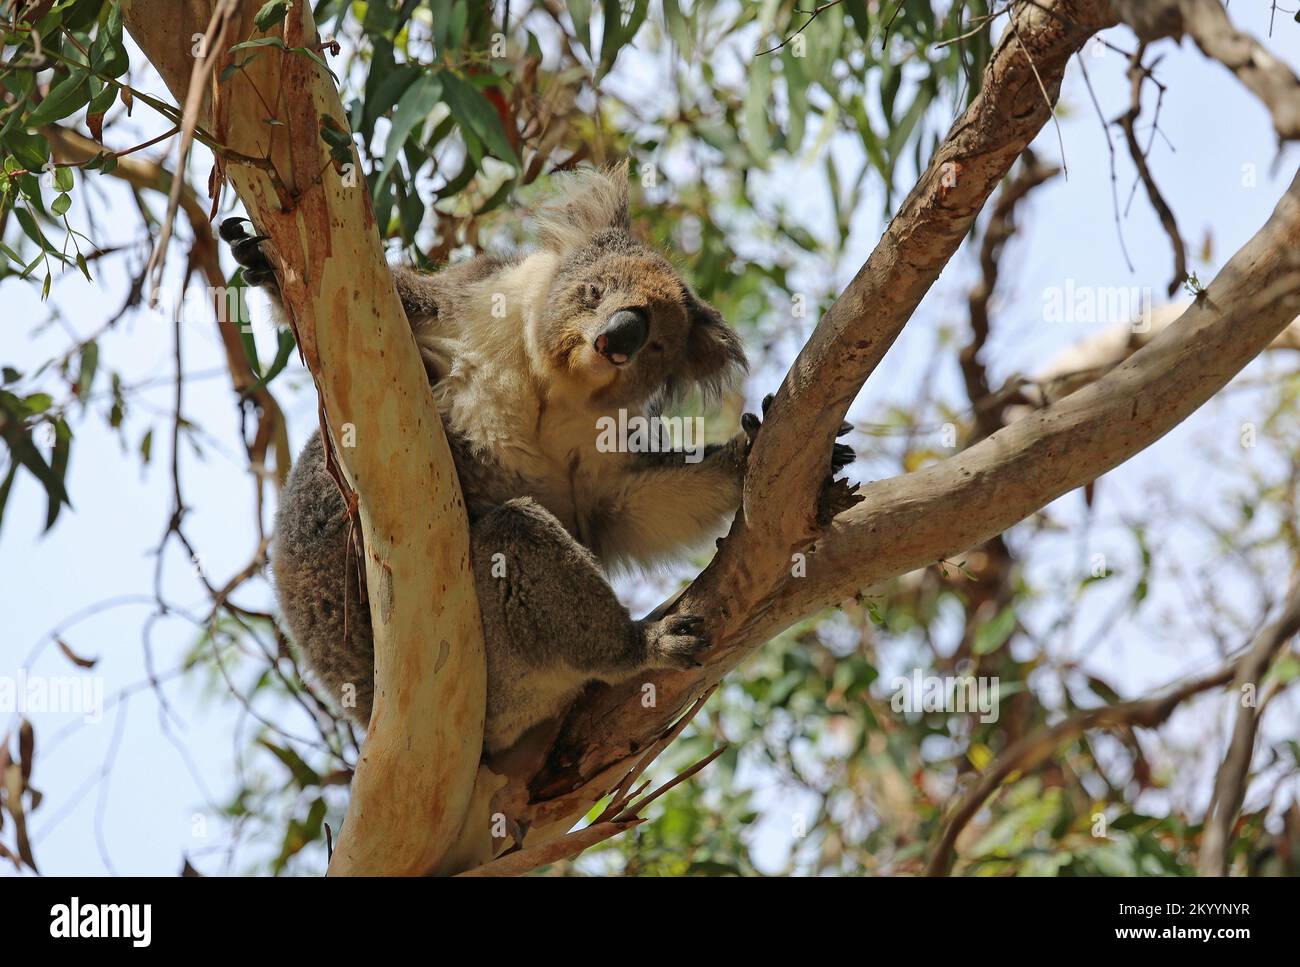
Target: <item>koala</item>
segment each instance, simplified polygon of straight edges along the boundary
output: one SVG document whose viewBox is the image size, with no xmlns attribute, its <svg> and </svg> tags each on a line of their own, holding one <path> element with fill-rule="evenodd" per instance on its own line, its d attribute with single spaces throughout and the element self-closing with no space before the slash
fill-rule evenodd
<svg viewBox="0 0 1300 967">
<path fill-rule="evenodd" d="M 648 567 L 691 550 L 721 533 L 740 504 L 747 454 L 759 421 L 747 414 L 746 431 L 689 459 L 686 452 L 627 452 L 598 445 L 601 417 L 650 417 L 696 387 L 713 401 L 747 370 L 741 339 L 716 310 L 696 294 L 664 256 L 633 239 L 629 224 L 626 168 L 558 174 L 559 193 L 537 213 L 538 250 L 508 257 L 482 255 L 431 274 L 394 266 L 393 275 L 449 441 L 469 516 L 472 565 L 485 639 L 488 680 L 485 743 L 488 753 L 508 748 L 531 726 L 560 714 L 590 681 L 619 683 L 651 669 L 694 666 L 707 645 L 702 614 L 677 614 L 658 620 L 634 620 L 604 578 L 606 568 Z M 293 641 L 336 704 L 351 685 L 357 701 L 345 711 L 364 728 L 373 703 L 373 642 L 368 602 L 344 500 L 328 471 L 319 431 L 308 440 L 281 495 L 271 554 L 277 597 Z M 248 282 L 277 293 L 271 262 L 245 219 L 233 218 L 220 228 Z M 833 462 L 836 471 L 852 458 L 839 444 Z"/>
</svg>

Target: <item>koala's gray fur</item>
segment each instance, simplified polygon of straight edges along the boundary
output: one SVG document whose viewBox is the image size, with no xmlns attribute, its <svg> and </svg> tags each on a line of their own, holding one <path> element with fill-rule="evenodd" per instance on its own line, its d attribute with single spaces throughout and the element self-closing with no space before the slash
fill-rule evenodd
<svg viewBox="0 0 1300 967">
<path fill-rule="evenodd" d="M 509 746 L 530 726 L 556 715 L 592 680 L 619 682 L 651 668 L 692 665 L 706 644 L 699 615 L 680 615 L 659 621 L 634 621 L 602 576 L 601 565 L 650 564 L 718 535 L 739 504 L 747 450 L 745 433 L 707 450 L 699 463 L 688 463 L 682 453 L 599 452 L 595 419 L 603 415 L 656 413 L 661 403 L 697 386 L 716 394 L 745 369 L 745 357 L 738 337 L 715 310 L 697 297 L 663 257 L 635 241 L 628 230 L 626 172 L 585 171 L 567 176 L 566 190 L 541 215 L 541 251 L 506 261 L 483 256 L 428 276 L 401 267 L 393 270 L 448 435 L 470 518 L 472 562 L 485 636 L 488 672 L 486 744 L 490 752 Z M 356 706 L 345 709 L 361 725 L 368 723 L 373 699 L 373 652 L 370 616 L 343 500 L 328 472 L 318 432 L 307 442 L 281 497 L 272 556 L 277 593 L 290 631 L 312 671 L 337 702 L 353 688 Z M 221 228 L 251 283 L 275 286 L 269 261 L 239 219 Z"/>
</svg>

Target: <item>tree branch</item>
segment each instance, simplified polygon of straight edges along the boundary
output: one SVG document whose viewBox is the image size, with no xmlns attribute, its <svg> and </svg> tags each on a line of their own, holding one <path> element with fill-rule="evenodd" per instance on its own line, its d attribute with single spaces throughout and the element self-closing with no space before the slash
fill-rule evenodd
<svg viewBox="0 0 1300 967">
<path fill-rule="evenodd" d="M 770 635 L 818 607 L 854 596 L 858 589 L 957 554 L 998 534 L 1058 497 L 1105 473 L 1157 440 L 1198 408 L 1288 328 L 1300 305 L 1300 175 L 1296 176 L 1265 226 L 1227 264 L 1206 291 L 1178 319 L 1100 379 L 1017 421 L 956 456 L 908 475 L 875 482 L 863 489 L 864 502 L 838 518 L 810 557 L 807 579 L 789 582 L 771 613 L 763 618 L 758 631 Z"/>
<path fill-rule="evenodd" d="M 519 876 L 539 867 L 575 857 L 585 850 L 644 822 L 641 817 L 628 820 L 599 822 L 538 845 L 508 853 L 490 862 L 458 874 L 462 877 L 496 877 Z"/>
<path fill-rule="evenodd" d="M 1043 95 L 1044 88 L 1054 103 L 1069 58 L 1092 34 L 1114 22 L 1106 2 L 1063 2 L 1021 5 L 1012 13 L 1017 29 L 1005 31 L 986 69 L 981 92 L 951 130 L 865 264 L 827 312 L 781 384 L 751 457 L 745 497 L 745 519 L 754 539 L 734 542 L 730 556 L 739 556 L 774 537 L 783 558 L 818 534 L 816 511 L 818 493 L 829 470 L 831 444 L 849 406 L 967 234 L 976 215 L 1016 159 L 1050 117 L 1053 105 Z"/>
<path fill-rule="evenodd" d="M 1230 665 L 1213 673 L 1170 690 L 1164 695 L 1092 708 L 1074 714 L 1052 727 L 1024 738 L 1004 751 L 965 793 L 951 813 L 926 867 L 926 876 L 944 876 L 950 871 L 956 839 L 986 801 L 1012 773 L 1029 771 L 1035 768 L 1065 743 L 1092 729 L 1139 726 L 1153 728 L 1163 723 L 1181 703 L 1196 695 L 1225 684 L 1232 679 L 1234 666 Z"/>
<path fill-rule="evenodd" d="M 1228 872 L 1228 848 L 1232 839 L 1232 830 L 1244 799 L 1246 782 L 1252 760 L 1256 735 L 1263 702 L 1259 686 L 1274 659 L 1286 642 L 1300 632 L 1300 581 L 1296 582 L 1288 594 L 1281 613 L 1274 623 L 1258 636 L 1238 665 L 1231 692 L 1240 704 L 1229 748 L 1217 775 L 1213 795 L 1207 812 L 1198 864 L 1198 874 L 1204 876 L 1226 876 Z M 1244 690 L 1248 685 L 1254 689 L 1253 701 L 1246 702 Z"/>
<path fill-rule="evenodd" d="M 1142 61 L 1146 50 L 1145 42 L 1140 44 L 1132 57 L 1128 73 L 1131 87 L 1131 101 L 1129 110 L 1121 115 L 1116 121 L 1122 131 L 1139 179 L 1146 191 L 1150 202 L 1169 240 L 1174 258 L 1174 272 L 1167 289 L 1167 295 L 1172 297 L 1187 278 L 1186 263 L 1186 248 L 1173 213 L 1158 187 L 1150 170 L 1146 153 L 1141 149 L 1136 132 L 1136 124 L 1141 112 L 1144 81 L 1149 78 L 1158 84 L 1151 75 L 1151 68 L 1143 65 Z M 1159 104 L 1152 120 L 1153 126 L 1158 124 Z"/>
<path fill-rule="evenodd" d="M 1020 202 L 1038 186 L 1060 173 L 1060 169 L 1039 163 L 1030 149 L 1025 149 L 1018 174 L 1004 185 L 992 210 L 979 247 L 980 278 L 967 297 L 972 340 L 963 348 L 958 357 L 968 398 L 973 408 L 973 427 L 968 443 L 977 442 L 1004 426 L 1005 394 L 992 392 L 982 355 L 991 333 L 990 304 L 998 284 L 1002 251 L 1016 231 L 1015 211 Z"/>
<path fill-rule="evenodd" d="M 1065 743 L 1092 729 L 1139 726 L 1153 729 L 1167 720 L 1178 706 L 1194 696 L 1232 682 L 1237 694 L 1245 683 L 1257 684 L 1281 646 L 1300 630 L 1300 583 L 1291 590 L 1280 617 L 1232 662 L 1214 672 L 1165 691 L 1163 695 L 1088 709 L 1075 713 L 1050 728 L 1026 738 L 1006 749 L 965 793 L 951 812 L 925 870 L 927 876 L 943 876 L 950 871 L 956 839 L 985 803 L 1011 774 L 1033 770 Z M 1223 852 L 1229 829 L 1240 806 L 1242 788 L 1251 757 L 1257 719 L 1256 706 L 1242 707 L 1230 751 L 1216 785 L 1215 802 L 1230 804 L 1216 813 L 1213 826 L 1208 819 L 1199 868 L 1201 875 L 1227 875 Z"/>
<path fill-rule="evenodd" d="M 998 392 L 1009 393 L 1013 389 L 1031 405 L 1027 408 L 1013 405 L 1010 415 L 1013 419 L 1053 402 L 1095 381 L 1126 359 L 1180 319 L 1188 304 L 1184 302 L 1155 307 L 1147 317 L 1115 325 L 1062 351 L 1028 379 L 1016 377 L 1013 386 L 1005 386 Z M 1300 352 L 1300 320 L 1295 320 L 1268 344 L 1266 351 L 1292 350 Z"/>
<path fill-rule="evenodd" d="M 1206 56 L 1221 63 L 1261 100 L 1271 113 L 1275 129 L 1281 141 L 1300 139 L 1300 81 L 1287 65 L 1276 58 L 1253 37 L 1235 28 L 1222 4 L 1216 0 L 1115 0 L 1115 6 L 1123 20 L 1130 25 L 1145 43 L 1165 37 L 1179 38 L 1186 32 Z"/>
</svg>

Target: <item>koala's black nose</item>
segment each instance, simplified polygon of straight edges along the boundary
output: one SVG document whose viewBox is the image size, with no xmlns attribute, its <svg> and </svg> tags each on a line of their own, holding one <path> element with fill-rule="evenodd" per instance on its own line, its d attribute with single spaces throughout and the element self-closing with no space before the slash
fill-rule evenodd
<svg viewBox="0 0 1300 967">
<path fill-rule="evenodd" d="M 618 366 L 625 363 L 646 343 L 649 325 L 647 315 L 644 310 L 637 308 L 621 309 L 613 314 L 605 328 L 596 338 L 593 348 Z"/>
</svg>

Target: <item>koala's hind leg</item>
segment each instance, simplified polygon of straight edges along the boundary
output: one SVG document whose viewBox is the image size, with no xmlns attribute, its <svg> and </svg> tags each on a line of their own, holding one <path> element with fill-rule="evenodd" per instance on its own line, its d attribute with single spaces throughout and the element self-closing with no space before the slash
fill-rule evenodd
<svg viewBox="0 0 1300 967">
<path fill-rule="evenodd" d="M 528 727 L 555 714 L 589 680 L 618 682 L 651 667 L 690 667 L 707 644 L 699 617 L 677 616 L 656 621 L 634 621 L 606 581 L 591 553 L 571 536 L 553 515 L 529 497 L 509 501 L 486 514 L 472 526 L 472 561 L 486 641 L 488 672 L 488 749 L 507 747 Z"/>
<path fill-rule="evenodd" d="M 328 471 L 319 431 L 311 436 L 294 465 L 281 496 L 272 551 L 272 567 L 280 606 L 295 644 L 332 702 L 364 729 L 370 718 L 373 695 L 373 645 L 369 605 L 360 583 L 361 560 L 349 545 L 350 522 L 342 496 Z"/>
</svg>

